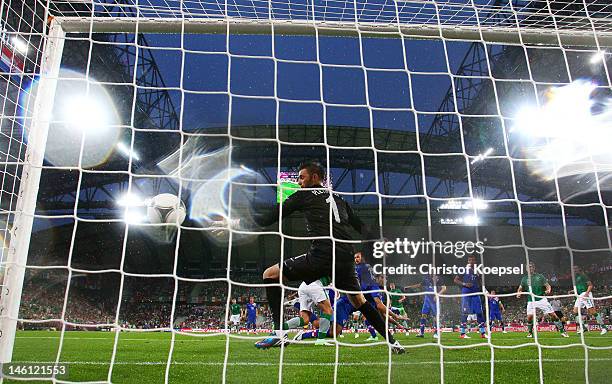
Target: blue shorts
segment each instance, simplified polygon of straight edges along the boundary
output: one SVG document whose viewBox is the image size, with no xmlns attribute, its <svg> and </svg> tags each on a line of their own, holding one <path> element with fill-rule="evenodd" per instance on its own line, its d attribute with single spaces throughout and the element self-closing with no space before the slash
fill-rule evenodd
<svg viewBox="0 0 612 384">
<path fill-rule="evenodd" d="M 490 313 L 489 319 L 490 321 L 497 320 L 502 321 L 502 316 L 500 311 L 494 311 Z"/>
<path fill-rule="evenodd" d="M 340 325 L 344 326 L 346 322 L 351 318 L 351 314 L 356 310 L 345 295 L 336 301 L 335 312 L 334 314 L 336 323 L 340 324 Z"/>
<path fill-rule="evenodd" d="M 466 315 L 473 314 L 482 314 L 483 312 L 482 308 L 481 297 L 477 295 L 469 296 L 462 297 L 462 314 Z"/>
<path fill-rule="evenodd" d="M 256 324 L 256 317 L 248 317 L 247 322 L 247 324 Z"/>
<path fill-rule="evenodd" d="M 432 316 L 436 316 L 437 314 L 437 307 L 436 302 L 434 297 L 430 295 L 426 295 L 425 297 L 424 295 L 424 300 L 421 312 L 423 314 L 428 314 Z"/>
</svg>

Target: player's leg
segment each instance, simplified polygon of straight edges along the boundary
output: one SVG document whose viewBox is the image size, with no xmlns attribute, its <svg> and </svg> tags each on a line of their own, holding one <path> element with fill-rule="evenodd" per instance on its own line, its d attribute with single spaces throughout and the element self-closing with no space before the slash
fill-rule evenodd
<svg viewBox="0 0 612 384">
<path fill-rule="evenodd" d="M 298 289 L 299 316 L 294 317 L 290 319 L 283 323 L 282 328 L 284 330 L 299 328 L 309 324 L 312 316 L 313 316 L 313 302 L 312 298 L 309 293 L 309 285 L 304 282 L 302 282 Z"/>
<path fill-rule="evenodd" d="M 392 352 L 401 354 L 405 352 L 404 348 L 399 345 L 393 336 L 386 328 L 385 321 L 378 310 L 368 303 L 362 293 L 348 293 L 347 297 L 355 309 L 363 314 L 369 322 L 392 346 Z M 359 292 L 361 289 L 355 270 L 353 261 L 344 263 L 336 263 L 335 274 L 335 280 L 337 288 L 343 291 Z"/>
<path fill-rule="evenodd" d="M 324 336 L 341 336 L 343 327 L 351 318 L 352 310 L 354 309 L 346 297 L 342 297 L 336 301 L 336 306 L 335 321 Z M 322 332 L 320 324 L 316 324 L 317 329 L 305 332 L 302 334 L 300 339 L 319 338 Z M 330 302 L 328 307 L 326 307 L 324 302 L 321 310 L 328 313 L 333 312 Z M 328 303 L 329 300 L 325 299 Z M 317 323 L 321 320 L 320 318 Z"/>
<path fill-rule="evenodd" d="M 331 326 L 331 322 L 333 318 L 333 311 L 331 303 L 323 290 L 324 300 L 320 301 L 317 305 L 320 310 L 321 314 L 320 314 L 318 330 L 319 330 L 318 339 L 323 341 L 318 341 L 318 345 L 326 345 L 324 340 L 327 336 Z"/>
<path fill-rule="evenodd" d="M 352 305 L 360 311 L 380 335 L 386 336 L 387 341 L 391 344 L 396 344 L 396 341 L 393 336 L 386 328 L 385 322 L 377 309 L 374 308 L 371 304 L 367 302 L 363 294 L 359 293 L 357 294 L 349 294 L 347 295 Z"/>
<path fill-rule="evenodd" d="M 588 331 L 588 328 L 583 320 L 583 315 L 587 312 L 582 309 L 586 306 L 581 296 L 576 298 L 574 306 L 573 311 L 575 315 L 575 320 L 577 327 L 577 334 Z"/>
<path fill-rule="evenodd" d="M 486 329 L 486 322 L 484 317 L 484 313 L 480 296 L 470 296 L 471 312 L 475 314 L 481 338 L 487 338 Z"/>
<path fill-rule="evenodd" d="M 300 315 L 292 318 L 283 323 L 282 328 L 284 330 L 294 329 L 304 327 L 310 323 L 310 319 L 313 313 L 307 310 L 302 310 L 304 311 L 300 311 Z"/>
<path fill-rule="evenodd" d="M 481 334 L 481 338 L 486 338 L 488 337 L 486 331 L 486 322 L 483 314 L 481 310 L 480 312 L 476 313 L 477 320 L 480 334 Z"/>
<path fill-rule="evenodd" d="M 533 331 L 535 315 L 536 315 L 535 306 L 533 301 L 528 301 L 527 306 L 527 317 L 528 329 L 528 333 L 527 337 L 529 338 L 533 337 Z"/>
<path fill-rule="evenodd" d="M 560 333 L 561 331 L 561 336 L 566 337 L 570 337 L 565 330 L 565 326 L 559 317 L 555 312 L 550 304 L 546 298 L 538 301 L 538 306 L 548 317 L 552 319 L 555 326 Z"/>
<path fill-rule="evenodd" d="M 359 338 L 359 323 L 362 316 L 360 312 L 359 313 L 358 311 L 353 314 L 353 318 L 352 323 L 354 334 L 354 338 Z"/>
<path fill-rule="evenodd" d="M 496 313 L 490 311 L 489 314 L 489 332 L 491 335 L 494 325 L 495 325 Z"/>
<path fill-rule="evenodd" d="M 399 306 L 399 315 L 405 318 L 407 318 L 406 312 L 404 307 L 403 304 L 400 308 Z M 405 329 L 406 334 L 408 334 L 409 330 L 408 321 L 407 319 L 405 320 L 403 320 L 402 323 Z"/>
<path fill-rule="evenodd" d="M 279 335 L 283 336 L 281 320 L 282 306 L 282 290 L 280 286 L 281 272 L 280 264 L 275 264 L 264 271 L 263 276 L 263 280 L 265 284 L 267 299 L 272 313 L 273 325 L 273 332 L 272 337 L 264 340 L 263 343 L 256 343 L 257 348 L 267 348 L 269 344 L 273 342 L 279 345 Z M 311 262 L 309 254 L 304 254 L 299 256 L 287 259 L 283 263 L 283 282 L 300 280 L 307 281 L 313 281 L 323 276 L 323 274 L 319 274 L 315 269 Z"/>
<path fill-rule="evenodd" d="M 592 294 L 589 294 L 589 297 L 585 298 L 585 305 L 589 314 L 593 317 L 594 317 L 601 330 L 601 335 L 605 335 L 608 331 L 603 319 L 601 313 L 596 310 L 592 296 Z"/>
<path fill-rule="evenodd" d="M 418 337 L 423 338 L 424 336 L 425 331 L 425 327 L 428 315 L 426 313 L 422 313 L 421 316 L 420 321 L 419 334 L 416 335 L 416 337 Z"/>
<path fill-rule="evenodd" d="M 267 300 L 272 313 L 273 325 L 273 329 L 277 330 L 281 329 L 280 319 L 282 310 L 281 306 L 282 300 L 282 288 L 278 285 L 280 282 L 280 264 L 276 264 L 264 270 L 263 277 L 264 284 L 270 284 L 265 287 Z"/>
<path fill-rule="evenodd" d="M 379 312 L 384 319 L 388 319 L 389 327 L 390 329 L 393 324 L 393 328 L 399 325 L 398 320 L 399 320 L 398 315 L 386 307 L 386 306 L 383 302 L 381 295 L 377 292 L 373 293 L 365 294 L 366 300 L 373 304 Z M 377 340 L 377 336 L 372 336 L 373 338 Z"/>
<path fill-rule="evenodd" d="M 365 325 L 368 332 L 369 332 L 370 336 L 366 341 L 376 341 L 378 340 L 378 336 L 375 328 L 369 323 L 367 319 L 364 319 L 364 325 Z"/>
<path fill-rule="evenodd" d="M 240 315 L 231 315 L 230 320 L 231 323 L 230 332 L 237 333 L 238 331 L 239 319 Z"/>
<path fill-rule="evenodd" d="M 421 311 L 420 325 L 419 330 L 419 334 L 416 335 L 416 337 L 424 337 L 425 328 L 427 319 L 428 316 L 432 314 L 433 310 L 435 304 L 430 296 L 425 296 L 424 299 Z"/>
<path fill-rule="evenodd" d="M 437 310 L 438 310 L 437 306 L 438 304 L 435 298 L 431 298 L 431 305 L 429 314 L 431 317 L 432 326 L 433 330 L 433 338 L 437 339 L 439 336 L 439 330 L 438 315 Z"/>
<path fill-rule="evenodd" d="M 468 316 L 470 313 L 470 304 L 468 298 L 470 297 L 466 296 L 462 296 L 461 301 L 461 316 L 460 333 L 460 337 L 463 338 L 468 338 L 470 337 L 466 334 L 467 330 Z"/>
<path fill-rule="evenodd" d="M 262 277 L 264 282 L 267 286 L 265 287 L 267 299 L 272 314 L 273 326 L 273 330 L 271 336 L 254 344 L 256 347 L 262 349 L 266 349 L 271 347 L 280 346 L 286 336 L 282 329 L 281 319 L 283 299 L 282 294 L 282 290 L 280 286 L 281 278 L 281 273 L 280 264 L 275 264 L 265 270 Z M 300 278 L 300 272 L 308 267 L 307 255 L 301 255 L 296 257 L 285 260 L 283 264 L 283 282 L 289 280 L 305 280 L 305 278 Z"/>
<path fill-rule="evenodd" d="M 505 329 L 505 324 L 503 320 L 503 316 L 500 311 L 500 313 L 498 313 L 498 319 L 500 326 L 502 330 L 502 333 L 507 333 L 507 331 Z"/>
</svg>

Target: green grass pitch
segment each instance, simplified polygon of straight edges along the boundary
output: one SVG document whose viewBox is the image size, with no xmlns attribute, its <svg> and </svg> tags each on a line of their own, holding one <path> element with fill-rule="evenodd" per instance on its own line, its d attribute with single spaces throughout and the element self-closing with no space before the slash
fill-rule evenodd
<svg viewBox="0 0 612 384">
<path fill-rule="evenodd" d="M 539 351 L 533 339 L 526 339 L 524 333 L 493 334 L 492 341 L 493 346 L 514 348 L 491 348 L 473 333 L 471 340 L 460 340 L 457 333 L 443 335 L 440 345 L 462 349 L 440 348 L 429 334 L 424 340 L 402 334 L 397 336 L 398 340 L 409 349 L 406 355 L 392 355 L 390 367 L 388 349 L 383 345 L 370 345 L 363 334 L 356 340 L 351 333 L 338 341 L 358 346 L 340 346 L 336 358 L 336 348 L 309 344 L 290 345 L 283 349 L 282 379 L 286 383 L 333 383 L 335 374 L 338 383 L 386 383 L 389 379 L 393 383 L 489 383 L 493 374 L 495 383 L 538 383 L 540 379 L 539 358 L 540 353 L 544 383 L 586 383 L 586 373 L 590 384 L 609 383 L 612 376 L 612 348 L 612 336 L 592 332 L 585 335 L 585 344 L 594 348 L 585 349 L 578 334 L 572 333 L 570 339 L 563 339 L 556 333 L 540 333 L 538 340 L 543 348 Z M 222 383 L 225 368 L 225 377 L 227 383 L 278 383 L 281 349 L 258 350 L 252 345 L 257 339 L 252 334 L 250 339 L 219 335 L 196 336 L 176 334 L 167 381 L 174 383 Z M 118 383 L 161 383 L 165 381 L 166 367 L 172 343 L 172 333 L 120 332 L 118 339 L 115 362 L 112 368 L 111 381 Z M 68 363 L 68 376 L 59 379 L 74 381 L 107 381 L 116 333 L 104 332 L 66 332 L 61 350 L 60 361 Z M 16 337 L 13 362 L 52 362 L 56 360 L 60 333 L 51 331 L 19 331 Z M 495 362 L 493 372 L 490 363 L 492 354 Z M 547 348 L 552 346 L 567 346 L 564 348 Z M 4 383 L 25 381 L 13 381 L 5 379 Z"/>
</svg>

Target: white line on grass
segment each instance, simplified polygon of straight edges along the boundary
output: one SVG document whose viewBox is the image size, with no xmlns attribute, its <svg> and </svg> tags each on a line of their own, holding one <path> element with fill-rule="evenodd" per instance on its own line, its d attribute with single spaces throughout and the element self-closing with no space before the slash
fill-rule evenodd
<svg viewBox="0 0 612 384">
<path fill-rule="evenodd" d="M 153 341 L 164 342 L 169 342 L 170 338 L 137 338 L 121 337 L 120 335 L 119 341 L 144 341 L 149 342 Z M 71 337 L 67 336 L 63 339 L 76 340 L 103 340 L 114 341 L 114 339 L 110 337 L 81 337 L 77 336 Z M 59 336 L 16 336 L 17 339 L 59 339 Z M 185 339 L 176 339 L 175 342 L 205 342 L 199 337 L 195 336 L 191 337 L 187 335 Z M 523 340 L 523 338 L 517 337 L 506 338 L 494 337 L 490 340 Z M 612 338 L 612 335 L 606 335 L 604 336 L 598 335 L 595 337 L 586 337 L 589 339 Z M 266 336 L 264 335 L 260 336 L 251 336 L 247 339 L 257 340 Z M 552 337 L 543 337 L 548 340 L 557 338 L 550 335 Z M 448 337 L 442 338 L 448 340 L 454 340 Z M 247 340 L 243 336 L 242 340 Z M 224 337 L 224 335 L 218 335 Z M 559 336 L 560 341 L 562 340 Z M 457 340 L 459 340 L 457 335 Z"/>
<path fill-rule="evenodd" d="M 190 362 L 173 361 L 171 365 L 200 366 L 223 366 L 224 362 L 200 362 L 196 361 Z M 166 365 L 168 361 L 144 362 L 129 362 L 115 361 L 113 365 L 130 365 L 145 366 Z M 110 362 L 96 361 L 61 361 L 57 364 L 76 365 L 110 365 Z M 227 364 L 233 366 L 278 366 L 278 363 L 262 362 L 228 362 Z M 283 362 L 283 366 L 334 366 L 336 363 L 296 362 Z M 393 361 L 391 365 L 427 365 L 440 364 L 439 360 L 433 361 Z M 361 366 L 365 364 L 383 366 L 388 366 L 388 362 L 339 362 L 338 366 Z M 505 359 L 503 360 L 495 360 L 495 364 L 502 363 L 507 363 L 511 364 L 520 363 L 530 363 L 535 365 L 536 361 L 532 359 Z M 490 364 L 490 359 L 484 360 L 445 361 L 444 364 Z M 571 359 L 542 359 L 542 362 L 584 362 L 584 359 Z M 13 362 L 13 364 L 55 364 L 55 361 L 51 362 L 35 361 L 22 361 L 20 362 Z M 603 362 L 612 361 L 612 358 L 589 358 L 589 362 Z"/>
</svg>

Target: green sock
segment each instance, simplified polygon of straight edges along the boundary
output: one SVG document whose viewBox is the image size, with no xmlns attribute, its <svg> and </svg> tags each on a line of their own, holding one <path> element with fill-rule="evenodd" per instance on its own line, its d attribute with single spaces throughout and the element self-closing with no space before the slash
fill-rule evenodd
<svg viewBox="0 0 612 384">
<path fill-rule="evenodd" d="M 284 330 L 297 328 L 305 325 L 304 320 L 300 317 L 295 317 L 291 319 L 284 323 L 282 329 Z"/>
<path fill-rule="evenodd" d="M 327 314 L 321 314 L 321 316 L 319 319 L 319 328 L 318 337 L 319 339 L 323 339 L 327 337 L 327 334 L 330 328 L 332 316 Z"/>
<path fill-rule="evenodd" d="M 597 322 L 601 327 L 604 323 L 603 319 L 600 313 L 597 313 L 595 317 Z"/>
<path fill-rule="evenodd" d="M 533 324 L 531 321 L 528 325 L 528 333 L 531 334 L 533 333 Z"/>
<path fill-rule="evenodd" d="M 555 321 L 554 323 L 558 330 L 562 333 L 566 332 L 565 331 L 563 322 L 559 321 Z"/>
</svg>

